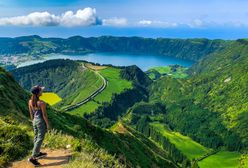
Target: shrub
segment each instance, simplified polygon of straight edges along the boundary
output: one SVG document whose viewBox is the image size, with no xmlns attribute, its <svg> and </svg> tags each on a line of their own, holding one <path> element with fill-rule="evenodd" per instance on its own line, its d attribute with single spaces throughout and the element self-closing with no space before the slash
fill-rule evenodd
<svg viewBox="0 0 248 168">
<path fill-rule="evenodd" d="M 28 154 L 29 151 L 32 147 L 32 140 L 30 136 L 29 137 L 28 132 L 24 127 L 15 125 L 5 124 L 4 125 L 0 127 L 0 166 L 2 166 L 8 162 L 19 158 L 24 156 Z"/>
</svg>

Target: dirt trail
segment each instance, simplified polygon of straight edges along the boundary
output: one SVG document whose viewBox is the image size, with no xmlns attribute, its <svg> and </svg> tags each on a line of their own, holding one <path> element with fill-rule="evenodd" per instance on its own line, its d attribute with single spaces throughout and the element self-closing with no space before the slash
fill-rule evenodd
<svg viewBox="0 0 248 168">
<path fill-rule="evenodd" d="M 37 167 L 57 168 L 61 168 L 67 164 L 68 163 L 71 156 L 71 154 L 69 150 L 54 150 L 44 149 L 46 150 L 42 150 L 42 152 L 46 152 L 48 155 L 45 157 L 41 159 L 39 159 L 39 161 L 41 164 L 42 165 Z M 34 168 L 34 167 L 31 163 L 27 161 L 27 157 L 26 159 L 19 161 L 14 162 L 8 167 L 11 168 Z"/>
</svg>

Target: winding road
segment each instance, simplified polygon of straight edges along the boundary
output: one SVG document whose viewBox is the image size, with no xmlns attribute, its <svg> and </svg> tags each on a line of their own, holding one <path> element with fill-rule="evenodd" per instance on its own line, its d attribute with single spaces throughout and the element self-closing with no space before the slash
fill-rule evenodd
<svg viewBox="0 0 248 168">
<path fill-rule="evenodd" d="M 95 71 L 93 72 L 96 74 L 102 79 L 103 83 L 99 88 L 88 96 L 88 97 L 81 101 L 73 105 L 71 105 L 65 108 L 63 111 L 69 111 L 74 109 L 82 105 L 87 103 L 87 102 L 91 100 L 103 91 L 106 87 L 108 82 L 107 81 L 99 72 Z M 86 69 L 88 67 L 86 67 L 83 65 Z"/>
</svg>

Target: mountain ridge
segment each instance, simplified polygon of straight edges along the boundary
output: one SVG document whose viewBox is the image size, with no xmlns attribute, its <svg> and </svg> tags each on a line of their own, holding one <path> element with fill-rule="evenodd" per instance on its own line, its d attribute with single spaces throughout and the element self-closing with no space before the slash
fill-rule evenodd
<svg viewBox="0 0 248 168">
<path fill-rule="evenodd" d="M 160 38 L 152 39 L 154 38 L 132 37 L 119 37 L 111 36 L 89 37 L 87 38 L 79 36 L 75 36 L 64 39 L 62 38 L 43 38 L 39 36 L 36 35 L 32 36 L 26 36 L 14 38 L 0 38 L 0 54 L 4 54 L 6 55 L 27 53 L 31 55 L 39 55 L 52 53 L 75 54 L 83 54 L 91 52 L 118 52 L 122 53 L 145 54 L 150 54 L 173 57 L 195 61 L 196 61 L 214 52 L 224 49 L 232 41 L 216 39 L 217 40 L 211 40 L 203 38 L 191 39 L 182 39 Z"/>
</svg>

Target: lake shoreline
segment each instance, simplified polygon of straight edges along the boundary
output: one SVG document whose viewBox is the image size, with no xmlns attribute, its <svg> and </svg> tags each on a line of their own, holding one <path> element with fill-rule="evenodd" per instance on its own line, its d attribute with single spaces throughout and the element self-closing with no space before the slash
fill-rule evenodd
<svg viewBox="0 0 248 168">
<path fill-rule="evenodd" d="M 155 55 L 143 54 L 129 54 L 125 53 L 107 52 L 97 52 L 93 53 L 91 52 L 92 53 L 80 54 L 60 54 L 56 53 L 48 54 L 41 56 L 39 56 L 39 58 L 26 61 L 14 64 L 17 68 L 44 62 L 48 60 L 59 59 L 81 60 L 101 64 L 110 64 L 116 66 L 124 66 L 137 65 L 138 67 L 144 71 L 146 71 L 151 68 L 161 66 L 175 65 L 176 64 L 180 65 L 184 67 L 189 67 L 191 66 L 196 62 L 192 61 L 174 57 L 168 56 Z"/>
</svg>

